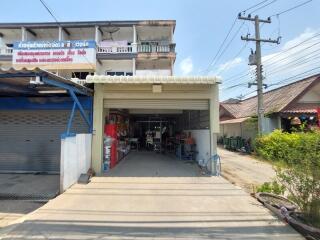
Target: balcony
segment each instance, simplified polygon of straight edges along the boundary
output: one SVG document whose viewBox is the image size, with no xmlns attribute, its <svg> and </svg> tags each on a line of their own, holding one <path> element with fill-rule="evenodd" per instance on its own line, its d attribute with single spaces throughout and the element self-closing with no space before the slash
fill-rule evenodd
<svg viewBox="0 0 320 240">
<path fill-rule="evenodd" d="M 3 47 L 1 48 L 0 49 L 0 55 L 11 56 L 13 52 L 13 48 L 9 47 Z"/>
<path fill-rule="evenodd" d="M 104 47 L 102 46 L 98 46 L 97 49 L 97 53 L 115 54 L 122 53 L 132 53 L 133 51 L 132 46 L 108 46 Z"/>
<path fill-rule="evenodd" d="M 160 45 L 139 44 L 137 47 L 137 52 L 140 53 L 174 53 L 175 51 L 175 44 L 158 44 Z"/>
</svg>

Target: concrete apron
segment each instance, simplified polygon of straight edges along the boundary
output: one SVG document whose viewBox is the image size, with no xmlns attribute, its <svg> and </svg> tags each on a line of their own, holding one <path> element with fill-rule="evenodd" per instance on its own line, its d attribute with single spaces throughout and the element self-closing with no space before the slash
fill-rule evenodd
<svg viewBox="0 0 320 240">
<path fill-rule="evenodd" d="M 304 239 L 292 229 L 281 222 L 255 200 L 239 188 L 231 184 L 221 177 L 200 177 L 94 177 L 89 185 L 75 185 L 67 191 L 33 213 L 27 216 L 24 222 L 6 230 L 6 234 L 0 235 L 0 239 L 95 239 L 210 239 L 291 239 Z"/>
</svg>

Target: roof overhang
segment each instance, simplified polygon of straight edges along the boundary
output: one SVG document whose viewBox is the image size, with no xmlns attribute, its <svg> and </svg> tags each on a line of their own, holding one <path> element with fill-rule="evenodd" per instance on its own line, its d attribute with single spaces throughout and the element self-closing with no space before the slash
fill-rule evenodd
<svg viewBox="0 0 320 240">
<path fill-rule="evenodd" d="M 243 117 L 245 118 L 240 118 L 232 119 L 228 120 L 220 121 L 220 124 L 229 124 L 240 123 L 244 122 L 251 117 Z"/>
<path fill-rule="evenodd" d="M 221 83 L 221 79 L 217 77 L 209 76 L 116 76 L 94 75 L 88 75 L 86 79 L 86 83 L 91 83 L 114 84 L 193 84 L 210 85 L 217 84 Z"/>
<path fill-rule="evenodd" d="M 91 96 L 93 92 L 93 90 L 67 79 L 42 69 L 36 68 L 31 69 L 21 68 L 22 69 L 10 68 L 6 69 L 0 68 L 0 96 L 45 96 L 49 94 L 51 95 L 54 94 L 59 96 L 64 94 L 65 96 L 68 92 L 72 91 L 77 94 Z"/>
</svg>

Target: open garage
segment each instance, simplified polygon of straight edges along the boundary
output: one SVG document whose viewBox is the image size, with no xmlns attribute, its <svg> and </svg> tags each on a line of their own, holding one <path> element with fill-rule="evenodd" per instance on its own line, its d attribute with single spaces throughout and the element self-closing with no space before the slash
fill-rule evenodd
<svg viewBox="0 0 320 240">
<path fill-rule="evenodd" d="M 169 171 L 179 165 L 182 169 L 188 163 L 201 165 L 205 164 L 209 171 L 214 172 L 211 157 L 216 154 L 216 139 L 218 131 L 218 86 L 219 80 L 214 77 L 150 77 L 100 76 L 88 76 L 87 81 L 94 84 L 94 111 L 92 157 L 92 166 L 97 174 L 116 175 L 116 171 L 122 176 L 170 176 L 178 173 Z M 193 167 L 194 171 L 199 168 Z M 118 170 L 120 168 L 126 170 Z"/>
</svg>

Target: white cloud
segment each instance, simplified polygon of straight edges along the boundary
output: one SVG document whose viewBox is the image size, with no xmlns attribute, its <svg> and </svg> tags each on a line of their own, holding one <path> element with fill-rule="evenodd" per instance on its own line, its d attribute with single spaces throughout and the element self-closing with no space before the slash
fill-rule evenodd
<svg viewBox="0 0 320 240">
<path fill-rule="evenodd" d="M 320 63 L 319 61 L 320 57 L 319 55 L 320 49 L 320 36 L 315 37 L 311 39 L 314 35 L 318 34 L 320 29 L 312 29 L 308 28 L 298 36 L 284 43 L 283 47 L 278 52 L 264 56 L 262 59 L 262 62 L 264 66 L 264 71 L 266 75 L 266 79 L 267 83 L 277 82 L 284 79 L 291 77 L 295 77 L 297 75 L 314 68 L 319 67 Z M 300 75 L 295 78 L 291 78 L 294 80 L 305 77 L 304 75 Z M 310 74 L 316 73 L 311 71 Z M 303 42 L 309 39 L 307 42 Z M 294 47 L 299 44 L 301 45 Z"/>
<path fill-rule="evenodd" d="M 180 62 L 180 69 L 183 75 L 187 75 L 191 73 L 193 70 L 193 63 L 191 57 L 188 57 L 184 59 Z"/>
<path fill-rule="evenodd" d="M 239 64 L 243 62 L 243 59 L 239 57 L 238 57 L 236 58 L 235 58 L 224 63 L 219 65 L 217 71 L 216 69 L 216 73 L 219 73 L 223 71 L 229 70 L 239 65 Z"/>
</svg>

